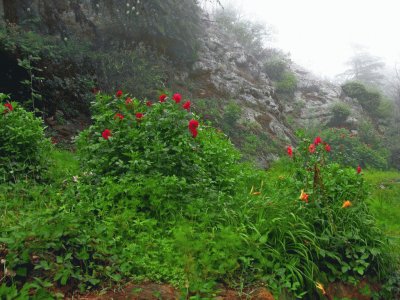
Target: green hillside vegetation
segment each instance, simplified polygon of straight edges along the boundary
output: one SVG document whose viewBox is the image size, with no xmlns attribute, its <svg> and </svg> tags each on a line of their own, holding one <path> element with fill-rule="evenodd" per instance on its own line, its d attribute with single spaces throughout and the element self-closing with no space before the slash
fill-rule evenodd
<svg viewBox="0 0 400 300">
<path fill-rule="evenodd" d="M 223 286 L 244 292 L 246 287 L 264 285 L 277 296 L 284 295 L 289 298 L 323 299 L 326 285 L 336 281 L 356 284 L 366 277 L 371 284 L 382 283 L 380 291 L 371 289 L 370 293 L 388 299 L 398 292 L 396 284 L 397 260 L 389 242 L 368 208 L 368 189 L 362 168 L 343 167 L 334 161 L 334 148 L 318 137 L 313 140 L 303 137 L 297 148 L 288 147 L 286 156 L 269 173 L 240 162 L 240 155 L 223 133 L 204 123 L 191 110 L 191 104 L 179 94 L 161 95 L 158 102 L 137 99 L 118 91 L 114 96 L 98 93 L 92 106 L 93 124 L 77 137 L 77 153 L 48 149 L 46 165 L 40 172 L 14 178 L 4 177 L 0 186 L 1 225 L 0 240 L 1 278 L 0 297 L 7 299 L 47 299 L 78 291 L 95 290 L 145 280 L 170 283 L 181 290 L 182 299 L 214 298 Z M 7 145 L 15 145 L 16 152 L 20 143 L 35 145 L 47 141 L 42 130 L 36 129 L 36 136 L 23 134 L 31 129 L 27 127 L 5 137 Z M 27 117 L 17 104 L 3 101 L 4 110 L 0 116 L 6 127 Z M 23 164 L 36 170 L 42 160 L 28 161 L 17 155 L 7 156 L 13 166 Z M 3 157 L 7 152 L 0 148 Z"/>
</svg>

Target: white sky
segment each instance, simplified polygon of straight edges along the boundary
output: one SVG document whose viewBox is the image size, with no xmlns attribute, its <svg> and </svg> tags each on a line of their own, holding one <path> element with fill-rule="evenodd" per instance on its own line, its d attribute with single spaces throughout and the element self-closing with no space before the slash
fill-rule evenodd
<svg viewBox="0 0 400 300">
<path fill-rule="evenodd" d="M 352 44 L 360 44 L 368 47 L 371 54 L 384 58 L 388 67 L 392 67 L 395 63 L 400 61 L 400 0 L 254 0 L 223 0 L 222 3 L 236 3 L 236 7 L 243 11 L 245 17 L 262 20 L 274 26 L 277 31 L 274 45 L 291 54 L 293 61 L 324 77 L 331 77 L 346 70 L 345 63 L 353 53 Z"/>
</svg>

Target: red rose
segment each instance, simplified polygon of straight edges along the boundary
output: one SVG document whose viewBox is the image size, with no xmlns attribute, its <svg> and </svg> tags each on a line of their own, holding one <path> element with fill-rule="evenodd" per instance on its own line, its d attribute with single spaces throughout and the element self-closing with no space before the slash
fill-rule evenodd
<svg viewBox="0 0 400 300">
<path fill-rule="evenodd" d="M 310 144 L 308 149 L 310 153 L 314 153 L 316 149 L 315 145 L 314 144 Z"/>
<path fill-rule="evenodd" d="M 291 146 L 288 146 L 287 148 L 287 152 L 290 158 L 291 157 L 293 156 L 293 150 Z"/>
<path fill-rule="evenodd" d="M 195 137 L 199 134 L 198 133 L 197 129 L 192 129 L 191 132 L 193 138 L 197 138 Z"/>
<path fill-rule="evenodd" d="M 199 126 L 199 122 L 196 120 L 193 119 L 189 121 L 189 126 L 188 124 L 189 129 L 195 129 Z"/>
<path fill-rule="evenodd" d="M 321 140 L 320 136 L 317 136 L 314 141 L 314 145 L 316 146 L 322 142 L 322 138 Z"/>
<path fill-rule="evenodd" d="M 151 101 L 147 101 L 146 104 L 146 106 L 151 107 L 152 106 L 152 102 Z"/>
<path fill-rule="evenodd" d="M 165 101 L 167 97 L 167 95 L 166 94 L 162 94 L 162 96 L 161 94 L 159 98 L 160 102 L 165 102 Z"/>
<path fill-rule="evenodd" d="M 105 129 L 102 133 L 102 137 L 107 140 L 108 140 L 111 135 L 111 131 L 109 129 Z"/>
<path fill-rule="evenodd" d="M 116 97 L 118 98 L 122 96 L 123 94 L 124 93 L 120 90 L 119 89 L 116 93 Z"/>
<path fill-rule="evenodd" d="M 7 108 L 4 110 L 4 113 L 8 113 L 8 111 L 13 111 L 13 107 L 11 103 L 5 103 L 4 106 L 5 107 Z"/>
<path fill-rule="evenodd" d="M 180 103 L 181 99 L 181 95 L 179 93 L 175 93 L 177 94 L 174 94 L 172 98 L 177 104 Z"/>
<path fill-rule="evenodd" d="M 189 130 L 191 133 L 194 139 L 197 136 L 198 132 L 197 133 L 197 128 L 199 125 L 198 121 L 192 119 L 191 121 L 190 119 L 188 126 Z"/>
<path fill-rule="evenodd" d="M 126 97 L 125 103 L 126 105 L 130 105 L 132 102 L 132 100 L 129 96 L 127 99 Z"/>
<path fill-rule="evenodd" d="M 114 119 L 119 118 L 121 120 L 125 119 L 124 118 L 124 116 L 122 114 L 118 113 L 114 116 Z"/>
<path fill-rule="evenodd" d="M 328 144 L 325 145 L 325 150 L 328 152 L 332 151 L 331 150 L 331 146 Z"/>
<path fill-rule="evenodd" d="M 143 117 L 144 116 L 143 113 L 139 113 L 139 112 L 135 114 L 137 121 L 141 120 Z"/>
<path fill-rule="evenodd" d="M 361 166 L 359 165 L 358 164 L 357 170 L 357 174 L 360 174 L 362 170 Z"/>
<path fill-rule="evenodd" d="M 191 103 L 189 100 L 187 101 L 182 105 L 183 109 L 186 109 L 188 112 L 190 109 Z"/>
</svg>

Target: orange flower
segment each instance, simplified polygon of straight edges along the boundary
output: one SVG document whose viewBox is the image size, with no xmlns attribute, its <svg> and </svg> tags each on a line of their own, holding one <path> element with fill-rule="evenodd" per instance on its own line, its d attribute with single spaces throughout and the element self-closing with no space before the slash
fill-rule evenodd
<svg viewBox="0 0 400 300">
<path fill-rule="evenodd" d="M 344 202 L 342 206 L 342 208 L 346 208 L 352 206 L 352 203 L 348 200 L 344 201 Z"/>
<path fill-rule="evenodd" d="M 305 190 L 301 190 L 301 193 L 299 199 L 307 203 L 308 203 L 308 199 L 309 195 L 308 194 L 303 191 Z"/>
</svg>

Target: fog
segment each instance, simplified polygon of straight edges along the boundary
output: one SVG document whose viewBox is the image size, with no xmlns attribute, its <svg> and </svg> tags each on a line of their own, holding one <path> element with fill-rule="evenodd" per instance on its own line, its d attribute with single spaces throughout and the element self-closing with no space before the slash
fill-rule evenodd
<svg viewBox="0 0 400 300">
<path fill-rule="evenodd" d="M 389 68 L 394 67 L 395 63 L 400 61 L 400 39 L 398 38 L 400 26 L 400 19 L 398 15 L 400 3 L 394 0 L 297 0 L 221 0 L 222 5 L 228 5 L 232 4 L 239 9 L 245 18 L 260 20 L 272 26 L 276 31 L 274 41 L 269 42 L 270 46 L 276 47 L 290 53 L 293 61 L 305 67 L 322 77 L 331 78 L 347 69 L 345 64 L 354 52 L 354 46 L 361 46 L 366 47 L 368 52 L 376 56 L 382 57 Z"/>
</svg>

